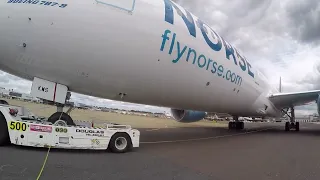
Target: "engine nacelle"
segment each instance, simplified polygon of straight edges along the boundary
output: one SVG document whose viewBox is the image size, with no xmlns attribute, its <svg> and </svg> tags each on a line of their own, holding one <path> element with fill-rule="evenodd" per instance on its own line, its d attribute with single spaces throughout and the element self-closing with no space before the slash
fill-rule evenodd
<svg viewBox="0 0 320 180">
<path fill-rule="evenodd" d="M 171 109 L 171 113 L 174 119 L 179 122 L 184 123 L 189 123 L 199 121 L 203 119 L 206 115 L 208 113 L 204 112 L 198 111 L 187 110 Z"/>
</svg>

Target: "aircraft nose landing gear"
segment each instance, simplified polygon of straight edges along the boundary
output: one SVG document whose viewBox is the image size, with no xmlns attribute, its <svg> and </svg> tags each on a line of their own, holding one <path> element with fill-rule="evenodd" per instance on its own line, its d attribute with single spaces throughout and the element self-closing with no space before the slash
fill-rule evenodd
<svg viewBox="0 0 320 180">
<path fill-rule="evenodd" d="M 71 125 L 75 126 L 76 125 L 72 119 L 67 113 L 63 112 L 55 112 L 55 113 L 51 115 L 48 119 L 48 122 L 50 122 L 55 125 L 58 126 L 66 126 Z"/>
<path fill-rule="evenodd" d="M 67 126 L 71 125 L 74 126 L 75 124 L 71 117 L 68 115 L 71 111 L 73 109 L 73 105 L 72 104 L 67 112 L 63 112 L 63 108 L 67 103 L 70 99 L 71 95 L 71 91 L 68 91 L 69 88 L 65 85 L 50 81 L 36 77 L 35 76 L 32 84 L 31 93 L 31 94 L 35 97 L 39 98 L 54 104 L 57 106 L 57 112 L 53 113 L 48 119 L 48 121 L 57 126 Z"/>
<path fill-rule="evenodd" d="M 290 111 L 288 114 L 288 110 L 284 112 L 290 117 L 290 122 L 286 122 L 285 125 L 285 131 L 290 131 L 288 130 L 295 129 L 297 131 L 299 131 L 299 122 L 296 122 L 295 119 L 294 107 L 292 106 L 290 107 Z"/>
</svg>

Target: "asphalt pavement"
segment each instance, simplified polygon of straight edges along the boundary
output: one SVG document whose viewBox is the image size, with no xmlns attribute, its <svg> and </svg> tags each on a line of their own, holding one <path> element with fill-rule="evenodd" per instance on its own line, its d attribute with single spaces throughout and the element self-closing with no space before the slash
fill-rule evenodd
<svg viewBox="0 0 320 180">
<path fill-rule="evenodd" d="M 301 123 L 300 132 L 292 131 L 284 132 L 284 123 L 247 123 L 244 130 L 240 131 L 214 127 L 199 127 L 152 129 L 141 129 L 141 146 L 131 152 L 123 154 L 114 154 L 110 152 L 102 151 L 67 150 L 51 149 L 49 154 L 48 149 L 13 146 L 0 147 L 0 180 L 36 180 L 41 171 L 39 179 L 50 180 L 103 180 L 107 179 L 118 180 L 165 180 L 169 179 L 194 180 L 243 180 L 300 180 L 304 179 L 313 180 L 320 180 L 320 125 L 315 124 Z M 48 153 L 47 161 L 43 167 L 47 153 Z"/>
</svg>

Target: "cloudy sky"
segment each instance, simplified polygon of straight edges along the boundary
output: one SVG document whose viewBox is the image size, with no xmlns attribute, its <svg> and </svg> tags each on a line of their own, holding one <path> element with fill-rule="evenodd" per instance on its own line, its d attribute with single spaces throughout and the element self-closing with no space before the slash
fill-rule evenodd
<svg viewBox="0 0 320 180">
<path fill-rule="evenodd" d="M 292 1 L 286 0 L 231 0 L 227 1 L 223 0 L 173 0 L 181 5 L 207 23 L 229 42 L 240 50 L 244 54 L 254 67 L 259 69 L 270 81 L 274 86 L 278 87 L 279 77 L 282 76 L 283 92 L 320 89 L 320 1 L 316 0 L 296 0 Z M 156 110 L 162 111 L 167 109 L 148 106 L 130 104 L 95 98 L 77 94 L 72 94 L 73 101 L 88 103 L 89 104 L 93 102 L 98 105 L 114 107 Z M 32 83 L 2 72 L 0 75 L 0 86 L 10 88 L 23 92 L 29 92 Z M 299 112 L 303 114 L 316 112 L 315 104 L 307 106 L 301 107 Z"/>
</svg>

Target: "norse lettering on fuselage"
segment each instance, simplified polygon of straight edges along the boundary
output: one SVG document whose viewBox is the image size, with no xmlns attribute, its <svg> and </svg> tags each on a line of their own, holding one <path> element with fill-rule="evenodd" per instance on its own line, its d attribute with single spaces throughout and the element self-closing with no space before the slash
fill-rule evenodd
<svg viewBox="0 0 320 180">
<path fill-rule="evenodd" d="M 242 71 L 247 71 L 250 76 L 254 78 L 254 74 L 251 69 L 252 68 L 250 63 L 244 57 L 239 54 L 238 50 L 237 50 L 228 43 L 221 37 L 211 28 L 205 23 L 203 22 L 199 19 L 195 22 L 195 21 L 191 13 L 184 9 L 185 13 L 176 5 L 170 0 L 164 0 L 165 8 L 165 21 L 173 25 L 174 23 L 174 9 L 176 10 L 178 15 L 182 18 L 189 32 L 189 34 L 195 38 L 197 37 L 196 31 L 196 27 L 195 23 L 200 30 L 205 41 L 210 48 L 215 51 L 219 51 L 223 48 L 221 47 L 224 46 L 226 59 L 231 60 L 235 63 L 234 64 L 240 67 Z M 216 43 L 212 42 L 208 36 L 209 36 L 210 33 L 211 37 L 217 41 Z"/>
</svg>

